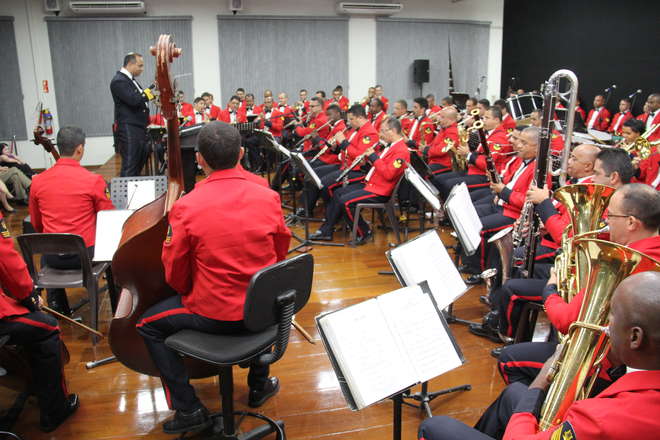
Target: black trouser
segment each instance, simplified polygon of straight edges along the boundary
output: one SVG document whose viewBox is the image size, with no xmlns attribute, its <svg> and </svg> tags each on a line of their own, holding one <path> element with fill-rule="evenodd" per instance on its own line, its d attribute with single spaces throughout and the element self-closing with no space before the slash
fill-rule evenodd
<svg viewBox="0 0 660 440">
<path fill-rule="evenodd" d="M 81 269 L 81 263 L 77 254 L 53 254 L 51 255 L 43 255 L 42 260 L 42 264 L 56 269 L 67 270 Z M 62 313 L 69 315 L 71 312 L 65 289 L 61 288 L 55 289 L 47 289 L 47 301 L 50 307 Z M 87 252 L 90 258 L 93 258 L 94 252 L 94 246 L 87 247 Z"/>
<path fill-rule="evenodd" d="M 503 435 L 509 420 L 513 414 L 515 407 L 527 391 L 528 387 L 520 383 L 515 383 L 508 386 L 488 408 L 474 427 L 472 428 L 452 418 L 445 416 L 435 416 L 424 421 L 420 426 L 418 435 L 420 439 L 431 440 L 477 440 L 500 439 Z"/>
<path fill-rule="evenodd" d="M 503 208 L 492 203 L 475 205 L 476 211 L 482 223 L 483 227 L 481 233 L 481 243 L 477 251 L 473 255 L 468 256 L 463 252 L 461 259 L 462 263 L 467 266 L 470 273 L 476 274 L 480 273 L 485 269 L 487 256 L 499 258 L 499 254 L 496 252 L 495 247 L 488 244 L 488 239 L 497 232 L 511 225 L 516 220 L 502 214 Z M 494 251 L 488 253 L 492 247 Z"/>
<path fill-rule="evenodd" d="M 355 216 L 357 204 L 362 203 L 380 203 L 389 199 L 387 196 L 380 196 L 365 190 L 363 183 L 357 183 L 343 187 L 339 187 L 334 191 L 332 199 L 328 204 L 326 211 L 326 219 L 321 229 L 324 235 L 332 235 L 336 223 L 345 215 L 349 226 L 352 226 Z M 369 225 L 359 215 L 357 232 L 359 236 L 364 236 L 370 232 Z"/>
<path fill-rule="evenodd" d="M 515 334 L 524 304 L 529 301 L 540 303 L 542 299 L 542 293 L 548 279 L 532 279 L 510 279 L 499 288 L 493 291 L 490 297 L 491 303 L 499 311 L 499 331 L 504 335 L 511 337 Z"/>
<path fill-rule="evenodd" d="M 318 200 L 320 196 L 324 200 L 326 204 L 331 200 L 334 191 L 338 188 L 342 186 L 342 182 L 336 182 L 337 179 L 343 172 L 338 165 L 333 164 L 331 165 L 326 165 L 314 168 L 323 185 L 322 189 L 318 189 L 316 185 L 305 181 L 304 197 L 306 197 L 307 202 L 306 206 L 308 210 L 307 215 L 311 216 Z M 357 171 L 350 171 L 347 176 L 349 184 L 358 182 L 364 178 L 365 173 Z"/>
<path fill-rule="evenodd" d="M 122 158 L 120 177 L 139 176 L 147 160 L 148 155 L 147 140 L 147 135 L 145 127 L 126 124 L 119 124 L 117 134 L 118 149 Z"/>
<path fill-rule="evenodd" d="M 457 184 L 464 182 L 469 186 L 480 185 L 477 187 L 488 187 L 488 178 L 483 175 L 469 175 L 464 173 L 454 172 L 448 172 L 434 176 L 432 181 L 440 193 L 442 200 L 446 200 L 453 187 Z M 469 188 L 472 190 L 477 188 Z"/>
<path fill-rule="evenodd" d="M 246 167 L 249 171 L 257 172 L 262 166 L 264 162 L 262 155 L 261 138 L 258 134 L 245 135 L 243 144 L 247 151 L 247 155 L 248 163 Z"/>
<path fill-rule="evenodd" d="M 66 407 L 67 392 L 62 366 L 60 332 L 56 318 L 41 312 L 32 312 L 24 315 L 8 317 L 0 320 L 0 335 L 10 335 L 8 344 L 24 346 L 28 355 L 32 373 L 34 391 L 38 397 L 42 424 L 47 424 L 51 421 L 59 419 Z"/>
<path fill-rule="evenodd" d="M 208 318 L 192 313 L 183 306 L 180 295 L 175 295 L 158 303 L 147 310 L 137 325 L 138 332 L 144 337 L 145 343 L 157 368 L 161 374 L 161 379 L 170 408 L 187 412 L 192 411 L 202 406 L 189 382 L 189 377 L 184 364 L 183 358 L 175 351 L 166 346 L 164 342 L 167 337 L 183 329 L 190 329 L 206 333 L 217 334 L 231 334 L 247 332 L 242 321 L 221 321 Z M 248 376 L 248 384 L 251 389 L 263 389 L 268 379 L 269 366 L 251 365 Z"/>
</svg>

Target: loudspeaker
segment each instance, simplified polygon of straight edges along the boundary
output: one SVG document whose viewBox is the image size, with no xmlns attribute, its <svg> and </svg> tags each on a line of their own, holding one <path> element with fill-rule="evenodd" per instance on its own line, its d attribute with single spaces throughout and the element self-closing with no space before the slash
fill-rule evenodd
<svg viewBox="0 0 660 440">
<path fill-rule="evenodd" d="M 44 0 L 43 3 L 44 7 L 44 11 L 48 12 L 52 12 L 59 13 L 61 9 L 61 7 L 60 0 Z"/>
<path fill-rule="evenodd" d="M 429 59 L 417 59 L 413 61 L 413 77 L 415 83 L 420 84 L 429 82 Z"/>
</svg>

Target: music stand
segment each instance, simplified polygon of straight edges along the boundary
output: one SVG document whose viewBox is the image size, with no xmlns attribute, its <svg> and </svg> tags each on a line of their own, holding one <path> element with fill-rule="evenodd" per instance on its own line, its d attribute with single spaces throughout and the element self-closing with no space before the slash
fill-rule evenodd
<svg viewBox="0 0 660 440">
<path fill-rule="evenodd" d="M 179 128 L 181 156 L 184 181 L 184 190 L 187 193 L 193 190 L 195 185 L 197 170 L 197 165 L 195 157 L 195 153 L 197 144 L 197 135 L 204 125 L 203 123 L 187 127 Z M 167 141 L 168 137 L 166 133 L 162 140 Z"/>
</svg>

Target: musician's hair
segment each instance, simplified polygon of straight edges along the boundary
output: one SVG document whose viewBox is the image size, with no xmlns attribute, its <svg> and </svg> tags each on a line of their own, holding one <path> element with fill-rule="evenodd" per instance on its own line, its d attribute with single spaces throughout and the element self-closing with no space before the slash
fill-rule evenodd
<svg viewBox="0 0 660 440">
<path fill-rule="evenodd" d="M 622 194 L 622 207 L 625 215 L 630 215 L 640 220 L 647 229 L 655 231 L 660 227 L 660 193 L 650 186 L 645 184 L 637 183 L 628 183 L 616 191 Z M 617 151 L 612 148 L 611 151 Z"/>
<path fill-rule="evenodd" d="M 425 108 L 423 109 L 428 109 L 428 102 L 425 98 L 421 97 L 419 97 L 414 99 L 414 102 L 420 105 L 420 107 Z"/>
<path fill-rule="evenodd" d="M 487 109 L 491 107 L 490 102 L 489 100 L 484 98 L 477 101 L 478 104 L 481 104 Z"/>
<path fill-rule="evenodd" d="M 466 100 L 466 105 L 468 102 L 472 102 L 475 107 L 478 102 L 476 98 L 475 97 L 471 97 Z"/>
<path fill-rule="evenodd" d="M 245 92 L 245 89 L 243 88 L 238 88 L 237 87 L 236 92 Z"/>
<path fill-rule="evenodd" d="M 630 106 L 632 102 L 628 97 L 623 97 L 625 98 L 621 98 L 620 101 L 623 101 L 629 104 Z"/>
<path fill-rule="evenodd" d="M 382 110 L 383 108 L 383 103 L 380 99 L 376 98 L 371 98 L 369 103 L 371 106 L 371 102 L 377 103 L 376 104 L 376 106 Z"/>
<path fill-rule="evenodd" d="M 341 109 L 338 104 L 332 104 L 327 107 L 326 112 L 331 110 L 337 112 L 337 113 L 341 113 Z"/>
<path fill-rule="evenodd" d="M 85 144 L 86 135 L 81 128 L 73 126 L 65 126 L 60 129 L 57 135 L 57 146 L 61 156 L 66 157 L 72 157 L 77 146 Z"/>
<path fill-rule="evenodd" d="M 594 99 L 598 97 L 602 97 L 601 98 L 605 99 L 605 96 L 602 94 L 598 94 L 594 96 Z"/>
<path fill-rule="evenodd" d="M 324 100 L 323 99 L 316 96 L 315 96 L 310 99 L 310 103 L 312 101 L 319 103 L 319 105 L 323 106 L 324 102 Z"/>
<path fill-rule="evenodd" d="M 123 61 L 123 67 L 125 67 L 132 63 L 136 62 L 138 57 L 142 57 L 141 53 L 131 52 L 127 54 L 126 54 Z"/>
<path fill-rule="evenodd" d="M 595 158 L 600 161 L 605 172 L 608 176 L 615 172 L 617 172 L 622 183 L 626 184 L 630 182 L 635 173 L 631 160 L 628 154 L 625 150 L 617 148 L 607 148 L 601 150 Z"/>
<path fill-rule="evenodd" d="M 637 133 L 642 134 L 645 130 L 645 125 L 643 121 L 636 119 L 632 118 L 623 123 L 623 126 L 629 127 L 631 130 Z"/>
<path fill-rule="evenodd" d="M 384 87 L 380 84 L 377 84 L 373 87 L 376 88 L 382 88 Z"/>
<path fill-rule="evenodd" d="M 435 99 L 435 95 L 433 94 L 428 94 L 424 97 L 428 100 L 430 98 Z"/>
<path fill-rule="evenodd" d="M 205 92 L 201 94 L 201 96 L 202 98 L 209 97 L 213 98 L 213 95 L 212 94 L 208 92 Z"/>
<path fill-rule="evenodd" d="M 487 111 L 491 112 L 491 115 L 495 118 L 500 120 L 501 122 L 502 118 L 502 112 L 500 108 L 496 106 L 492 106 L 488 108 L 487 107 Z"/>
<path fill-rule="evenodd" d="M 299 93 L 303 92 L 308 93 L 307 89 L 301 89 L 300 88 Z"/>
<path fill-rule="evenodd" d="M 497 99 L 499 100 L 494 101 L 493 105 L 498 107 L 502 109 L 506 109 L 506 104 L 505 100 L 501 99 Z"/>
<path fill-rule="evenodd" d="M 249 97 L 253 98 L 254 99 L 255 97 L 253 93 L 247 93 L 245 96 L 246 98 Z"/>
<path fill-rule="evenodd" d="M 387 118 L 385 122 L 388 128 L 394 130 L 397 134 L 401 135 L 402 134 L 402 130 L 401 123 L 397 118 Z"/>
<path fill-rule="evenodd" d="M 234 168 L 238 162 L 241 144 L 241 137 L 237 129 L 229 124 L 219 121 L 214 121 L 205 125 L 200 131 L 197 140 L 198 150 L 209 166 L 214 170 L 220 170 Z"/>
<path fill-rule="evenodd" d="M 454 101 L 452 97 L 451 96 L 447 96 L 443 98 L 442 97 L 441 102 L 443 101 L 447 103 L 449 105 L 453 105 L 454 103 Z"/>
<path fill-rule="evenodd" d="M 334 89 L 333 91 L 339 91 L 343 93 L 343 87 L 341 85 L 337 85 Z"/>
<path fill-rule="evenodd" d="M 514 130 L 522 132 L 523 131 L 530 126 L 524 125 L 516 125 L 516 128 L 515 126 Z"/>
<path fill-rule="evenodd" d="M 404 109 L 407 109 L 408 105 L 406 100 L 402 99 L 398 100 L 395 102 L 398 103 L 402 105 Z"/>
<path fill-rule="evenodd" d="M 321 90 L 318 90 L 314 93 L 316 94 L 320 94 L 321 96 L 321 97 L 325 98 L 326 96 L 326 95 L 325 91 Z"/>
<path fill-rule="evenodd" d="M 240 102 L 240 98 L 236 95 L 232 95 L 230 99 L 229 100 L 230 103 L 232 100 L 236 100 Z"/>
<path fill-rule="evenodd" d="M 194 99 L 193 104 L 196 104 L 201 101 L 204 101 L 204 98 L 200 97 L 198 97 Z"/>
<path fill-rule="evenodd" d="M 356 117 L 366 118 L 366 113 L 365 108 L 358 104 L 354 104 L 349 108 L 348 113 Z"/>
</svg>

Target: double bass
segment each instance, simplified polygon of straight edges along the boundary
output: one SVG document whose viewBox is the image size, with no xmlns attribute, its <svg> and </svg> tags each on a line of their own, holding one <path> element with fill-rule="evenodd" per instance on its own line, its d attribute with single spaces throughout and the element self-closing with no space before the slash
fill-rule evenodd
<svg viewBox="0 0 660 440">
<path fill-rule="evenodd" d="M 137 333 L 136 323 L 148 308 L 169 297 L 178 294 L 166 283 L 164 268 L 161 259 L 162 246 L 167 234 L 168 224 L 168 213 L 177 199 L 181 197 L 184 187 L 175 92 L 169 68 L 172 61 L 181 55 L 181 49 L 177 48 L 170 35 L 161 34 L 155 47 L 151 47 L 150 51 L 156 58 L 156 82 L 160 95 L 161 112 L 167 124 L 168 140 L 168 183 L 166 193 L 133 213 L 124 224 L 119 246 L 112 259 L 112 269 L 116 284 L 122 287 L 115 315 L 110 323 L 109 342 L 111 349 L 117 360 L 132 370 L 149 375 L 158 376 L 159 372 L 152 361 L 142 337 Z M 208 364 L 190 359 L 185 359 L 190 378 L 201 378 L 217 374 L 217 369 Z"/>
</svg>

